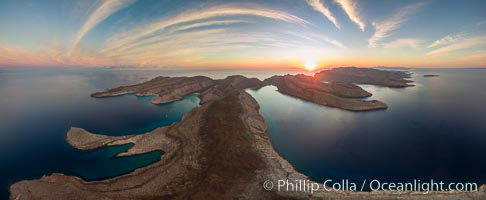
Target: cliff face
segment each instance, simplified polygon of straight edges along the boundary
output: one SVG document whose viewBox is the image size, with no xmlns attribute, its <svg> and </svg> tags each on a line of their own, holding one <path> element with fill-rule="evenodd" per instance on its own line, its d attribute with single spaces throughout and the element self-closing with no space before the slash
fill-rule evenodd
<svg viewBox="0 0 486 200">
<path fill-rule="evenodd" d="M 386 109 L 387 105 L 377 100 L 370 101 L 360 100 L 351 98 L 367 97 L 372 95 L 356 85 L 349 83 L 323 83 L 311 76 L 301 75 L 287 75 L 283 76 L 274 76 L 263 81 L 265 82 L 277 86 L 279 92 L 321 105 L 339 108 L 352 111 L 362 111 L 382 109 Z"/>
<path fill-rule="evenodd" d="M 318 80 L 334 82 L 334 81 L 341 82 L 348 82 L 360 84 L 367 84 L 383 86 L 390 87 L 395 87 L 400 88 L 414 86 L 410 84 L 412 81 L 405 79 L 410 78 L 410 74 L 408 72 L 400 71 L 388 71 L 368 68 L 344 67 L 342 68 L 335 68 L 330 70 L 326 70 L 316 73 L 315 76 Z"/>
</svg>

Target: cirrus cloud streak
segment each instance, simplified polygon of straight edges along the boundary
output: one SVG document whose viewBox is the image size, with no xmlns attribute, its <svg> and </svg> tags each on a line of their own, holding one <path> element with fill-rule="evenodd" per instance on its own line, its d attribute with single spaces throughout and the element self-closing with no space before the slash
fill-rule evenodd
<svg viewBox="0 0 486 200">
<path fill-rule="evenodd" d="M 353 22 L 359 27 L 361 31 L 364 31 L 366 26 L 358 11 L 358 6 L 356 1 L 352 0 L 335 0 L 336 3 L 341 6 L 341 7 L 345 12 L 348 16 L 352 22 Z"/>
<path fill-rule="evenodd" d="M 378 43 L 382 40 L 391 36 L 393 31 L 397 30 L 404 23 L 409 19 L 410 15 L 417 12 L 421 8 L 426 4 L 420 1 L 420 3 L 416 3 L 405 7 L 400 9 L 392 16 L 386 20 L 374 22 L 372 24 L 375 29 L 375 33 L 368 41 L 368 47 L 372 48 L 377 47 Z"/>
<path fill-rule="evenodd" d="M 109 51 L 131 43 L 143 38 L 148 37 L 156 33 L 156 32 L 178 24 L 194 21 L 208 19 L 216 17 L 229 16 L 254 16 L 268 18 L 292 23 L 305 24 L 309 24 L 309 22 L 294 15 L 281 11 L 252 6 L 243 7 L 240 5 L 225 5 L 210 8 L 202 11 L 200 9 L 182 13 L 174 17 L 160 19 L 147 24 L 132 28 L 131 31 L 114 35 L 108 41 L 105 48 L 101 52 Z"/>
<path fill-rule="evenodd" d="M 124 8 L 130 5 L 136 1 L 137 0 L 104 0 L 101 5 L 93 11 L 93 12 L 88 18 L 80 29 L 76 34 L 73 41 L 72 46 L 73 48 L 76 47 L 83 37 L 92 29 L 101 22 L 119 10 Z"/>
<path fill-rule="evenodd" d="M 307 2 L 313 9 L 317 11 L 323 15 L 330 21 L 334 24 L 336 28 L 340 29 L 340 26 L 336 19 L 329 9 L 329 8 L 324 5 L 320 0 L 307 0 Z"/>
</svg>

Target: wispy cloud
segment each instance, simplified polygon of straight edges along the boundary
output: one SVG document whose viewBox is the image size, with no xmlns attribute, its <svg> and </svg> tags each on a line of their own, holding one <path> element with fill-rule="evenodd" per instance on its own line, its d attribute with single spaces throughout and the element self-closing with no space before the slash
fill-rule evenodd
<svg viewBox="0 0 486 200">
<path fill-rule="evenodd" d="M 318 44 L 323 42 L 331 45 L 335 47 L 341 48 L 343 49 L 347 48 L 344 44 L 337 40 L 332 39 L 325 35 L 323 35 L 320 33 L 312 33 L 302 34 L 299 32 L 292 32 L 290 31 L 285 33 L 301 39 L 314 43 L 316 43 Z"/>
<path fill-rule="evenodd" d="M 31 67 L 38 66 L 89 66 L 112 65 L 116 63 L 113 60 L 101 58 L 97 56 L 84 53 L 78 51 L 74 51 L 68 54 L 65 53 L 66 49 L 58 45 L 54 44 L 50 44 L 38 50 L 35 50 L 17 47 L 13 47 L 0 44 L 0 66 L 27 66 Z"/>
<path fill-rule="evenodd" d="M 365 25 L 364 21 L 361 17 L 359 12 L 358 11 L 358 6 L 356 1 L 354 0 L 335 0 L 336 3 L 341 6 L 341 7 L 345 12 L 347 14 L 351 21 L 355 23 L 361 30 L 362 31 L 364 31 L 365 27 Z"/>
<path fill-rule="evenodd" d="M 199 9 L 182 13 L 174 17 L 160 19 L 147 24 L 140 25 L 137 27 L 131 29 L 131 31 L 117 34 L 108 39 L 106 44 L 106 48 L 102 49 L 101 52 L 106 52 L 131 43 L 143 38 L 149 37 L 157 32 L 178 24 L 209 19 L 217 17 L 232 16 L 255 16 L 273 19 L 291 23 L 304 24 L 310 24 L 307 21 L 294 15 L 281 11 L 263 8 L 255 6 L 251 6 L 244 4 L 247 6 L 237 5 L 227 5 L 214 7 L 204 10 Z"/>
<path fill-rule="evenodd" d="M 432 48 L 449 44 L 457 41 L 463 39 L 464 35 L 463 33 L 459 33 L 461 34 L 448 35 L 440 39 L 435 41 L 426 47 L 428 48 Z"/>
<path fill-rule="evenodd" d="M 224 28 L 215 28 L 217 29 L 202 30 L 198 30 L 187 32 L 183 32 L 175 34 L 168 34 L 158 35 L 155 37 L 153 37 L 133 43 L 115 51 L 110 52 L 105 56 L 112 57 L 125 56 L 136 57 L 137 54 L 153 54 L 155 55 L 160 54 L 160 50 L 169 50 L 173 51 L 179 48 L 182 48 L 190 46 L 195 46 L 214 41 L 222 41 L 222 36 L 229 37 L 230 33 Z"/>
<path fill-rule="evenodd" d="M 467 60 L 471 59 L 476 60 L 482 60 L 486 62 L 486 52 L 479 52 L 481 53 L 476 53 L 466 56 L 465 59 Z"/>
<path fill-rule="evenodd" d="M 339 29 L 340 29 L 340 25 L 338 23 L 336 19 L 331 12 L 328 7 L 327 7 L 319 0 L 307 0 L 307 3 L 315 10 L 321 13 Z"/>
<path fill-rule="evenodd" d="M 2 44 L 0 44 L 0 52 L 5 53 L 7 53 L 11 51 L 12 50 L 8 47 Z M 0 55 L 2 55 L 1 53 Z"/>
<path fill-rule="evenodd" d="M 84 23 L 82 27 L 80 29 L 76 34 L 73 41 L 72 46 L 73 48 L 76 47 L 81 40 L 85 35 L 87 33 L 97 25 L 104 20 L 119 10 L 124 8 L 130 5 L 136 1 L 137 0 L 106 0 L 102 2 L 100 6 L 96 8 Z"/>
<path fill-rule="evenodd" d="M 37 53 L 16 47 L 7 46 L 7 45 L 0 44 L 0 66 L 36 66 L 40 63 L 46 63 L 46 59 L 44 55 L 40 55 Z M 49 60 L 47 63 L 51 64 L 52 64 L 56 63 L 52 60 Z"/>
<path fill-rule="evenodd" d="M 379 41 L 391 36 L 392 32 L 399 28 L 405 22 L 409 19 L 409 16 L 417 12 L 421 8 L 426 4 L 421 2 L 410 5 L 398 10 L 394 15 L 387 20 L 384 21 L 374 22 L 372 24 L 375 29 L 375 33 L 368 41 L 368 47 L 373 48 L 377 46 Z"/>
<path fill-rule="evenodd" d="M 172 32 L 182 31 L 186 30 L 198 28 L 211 26 L 218 25 L 230 25 L 244 23 L 251 23 L 251 21 L 243 20 L 210 20 L 212 21 L 207 21 L 195 23 L 194 24 L 182 25 L 175 28 L 169 31 Z"/>
<path fill-rule="evenodd" d="M 486 22 L 486 20 L 484 20 L 476 23 L 472 25 L 466 26 L 461 32 L 447 35 L 433 42 L 429 45 L 428 44 L 427 48 L 433 48 L 446 45 L 462 40 L 467 37 L 471 37 L 471 36 L 480 34 L 482 30 L 483 26 Z"/>
<path fill-rule="evenodd" d="M 212 20 L 204 22 L 195 21 L 192 23 L 184 23 L 183 25 L 171 26 L 168 31 L 158 32 L 155 36 L 142 39 L 124 46 L 122 48 L 109 52 L 104 56 L 115 58 L 124 63 L 131 63 L 135 65 L 162 66 L 176 66 L 185 65 L 198 66 L 208 62 L 218 62 L 228 58 L 232 58 L 236 59 L 247 56 L 251 56 L 253 60 L 267 61 L 270 59 L 288 59 L 303 56 L 303 49 L 313 49 L 313 53 L 326 49 L 330 49 L 334 50 L 338 49 L 347 48 L 340 42 L 330 38 L 317 32 L 306 34 L 293 30 L 283 30 L 279 32 L 256 30 L 244 30 L 228 26 L 222 26 L 202 28 L 198 28 L 187 30 L 186 27 L 190 27 L 221 22 L 227 22 L 227 20 Z M 296 50 L 292 55 L 288 55 L 289 49 Z M 266 52 L 270 52 L 273 57 L 265 56 Z M 236 60 L 227 61 L 234 65 Z M 171 32 L 174 30 L 181 30 L 185 31 Z M 245 61 L 239 64 L 247 63 Z"/>
<path fill-rule="evenodd" d="M 435 50 L 428 52 L 427 55 L 438 55 L 459 50 L 467 49 L 480 46 L 485 48 L 486 44 L 486 36 L 474 36 L 476 37 L 467 38 L 457 39 L 453 41 L 449 41 L 446 45 Z"/>
<path fill-rule="evenodd" d="M 340 48 L 348 48 L 345 45 L 338 41 L 333 39 L 328 38 L 330 37 L 324 36 L 319 36 L 318 38 L 323 41 L 325 42 L 333 45 Z"/>
<path fill-rule="evenodd" d="M 383 44 L 383 48 L 400 48 L 407 47 L 414 48 L 418 48 L 421 46 L 422 42 L 422 40 L 413 38 L 400 38 L 402 39 L 397 39 L 391 42 Z"/>
<path fill-rule="evenodd" d="M 259 48 L 267 47 L 271 48 L 275 45 L 279 45 L 283 41 L 268 34 L 257 32 L 245 33 L 226 28 L 217 28 L 215 29 L 201 30 L 201 29 L 185 32 L 180 32 L 176 34 L 162 35 L 149 39 L 150 40 L 156 38 L 160 41 L 147 43 L 146 45 L 137 47 L 119 52 L 120 54 L 114 56 L 118 59 L 122 59 L 124 62 L 145 65 L 152 65 L 165 66 L 170 65 L 175 66 L 183 64 L 199 65 L 203 62 L 209 59 L 214 61 L 214 54 L 219 59 L 224 59 L 225 55 L 230 55 L 234 52 L 245 50 L 249 50 L 254 51 Z"/>
<path fill-rule="evenodd" d="M 116 55 L 125 54 L 131 50 L 148 46 L 153 45 L 158 45 L 158 43 L 163 43 L 170 39 L 174 41 L 174 34 L 183 35 L 187 35 L 187 33 L 179 33 L 184 31 L 200 33 L 200 31 L 193 31 L 198 28 L 210 27 L 216 25 L 223 26 L 223 25 L 227 26 L 242 23 L 251 23 L 251 21 L 241 20 L 209 20 L 207 21 L 192 23 L 185 23 L 181 25 L 171 27 L 168 31 L 163 34 L 159 34 L 159 35 L 127 44 L 115 49 L 111 51 L 108 51 L 104 53 L 107 56 L 112 57 Z M 210 33 L 201 36 L 201 34 L 193 37 L 202 37 L 210 35 L 215 33 L 210 32 Z M 215 31 L 219 32 L 224 29 L 216 28 Z M 189 41 L 184 40 L 185 43 Z"/>
</svg>

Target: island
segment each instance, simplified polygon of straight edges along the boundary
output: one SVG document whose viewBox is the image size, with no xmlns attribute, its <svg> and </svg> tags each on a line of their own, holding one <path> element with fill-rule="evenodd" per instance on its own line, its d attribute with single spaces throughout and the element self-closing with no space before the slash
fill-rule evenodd
<svg viewBox="0 0 486 200">
<path fill-rule="evenodd" d="M 437 77 L 440 75 L 432 74 L 425 74 L 427 75 L 423 75 L 423 77 Z"/>
<path fill-rule="evenodd" d="M 383 70 L 368 68 L 346 67 L 336 68 L 324 70 L 315 74 L 316 78 L 322 81 L 333 81 L 350 82 L 358 84 L 366 84 L 397 88 L 411 87 L 413 81 L 406 79 L 411 77 L 411 73 L 405 71 Z"/>
<path fill-rule="evenodd" d="M 385 103 L 375 100 L 368 101 L 355 98 L 370 97 L 372 94 L 351 83 L 339 82 L 323 83 L 316 78 L 311 76 L 301 75 L 287 75 L 283 76 L 274 76 L 263 81 L 278 87 L 278 92 L 295 97 L 321 105 L 339 108 L 352 111 L 364 111 L 384 109 L 388 107 Z"/>
<path fill-rule="evenodd" d="M 163 151 L 159 161 L 152 164 L 135 170 L 127 174 L 103 180 L 86 181 L 81 178 L 57 173 L 44 176 L 40 179 L 19 181 L 10 187 L 11 199 L 19 200 L 26 199 L 214 199 L 445 199 L 485 199 L 486 186 L 482 186 L 477 192 L 430 192 L 426 195 L 422 193 L 364 192 L 336 192 L 320 190 L 313 193 L 298 191 L 290 192 L 274 189 L 264 189 L 263 184 L 269 181 L 276 184 L 278 180 L 304 180 L 309 178 L 298 171 L 274 150 L 270 141 L 266 123 L 259 111 L 260 107 L 255 99 L 244 90 L 250 88 L 258 88 L 274 83 L 280 92 L 315 103 L 351 110 L 368 106 L 372 108 L 384 107 L 383 103 L 375 101 L 362 101 L 355 102 L 353 98 L 367 97 L 372 95 L 352 83 L 336 81 L 330 84 L 323 83 L 314 77 L 299 75 L 275 76 L 263 81 L 236 75 L 224 79 L 214 80 L 204 76 L 190 77 L 158 77 L 144 83 L 111 89 L 104 92 L 94 93 L 92 97 L 103 98 L 132 93 L 143 96 L 154 95 L 153 104 L 175 101 L 188 94 L 198 93 L 201 100 L 199 106 L 186 113 L 180 121 L 154 130 L 144 134 L 119 136 L 107 136 L 100 133 L 91 133 L 81 128 L 73 127 L 67 132 L 66 139 L 69 144 L 80 150 L 90 150 L 114 145 L 133 144 L 129 150 L 116 156 L 134 155 L 154 151 Z"/>
</svg>

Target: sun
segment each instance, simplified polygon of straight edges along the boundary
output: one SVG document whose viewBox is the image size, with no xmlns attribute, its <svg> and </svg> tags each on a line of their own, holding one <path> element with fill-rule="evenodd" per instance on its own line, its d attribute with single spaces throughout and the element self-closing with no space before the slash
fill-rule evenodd
<svg viewBox="0 0 486 200">
<path fill-rule="evenodd" d="M 311 71 L 315 69 L 316 69 L 317 65 L 316 61 L 314 60 L 309 60 L 311 59 L 305 61 L 307 62 L 304 63 L 304 67 L 309 71 Z"/>
</svg>

